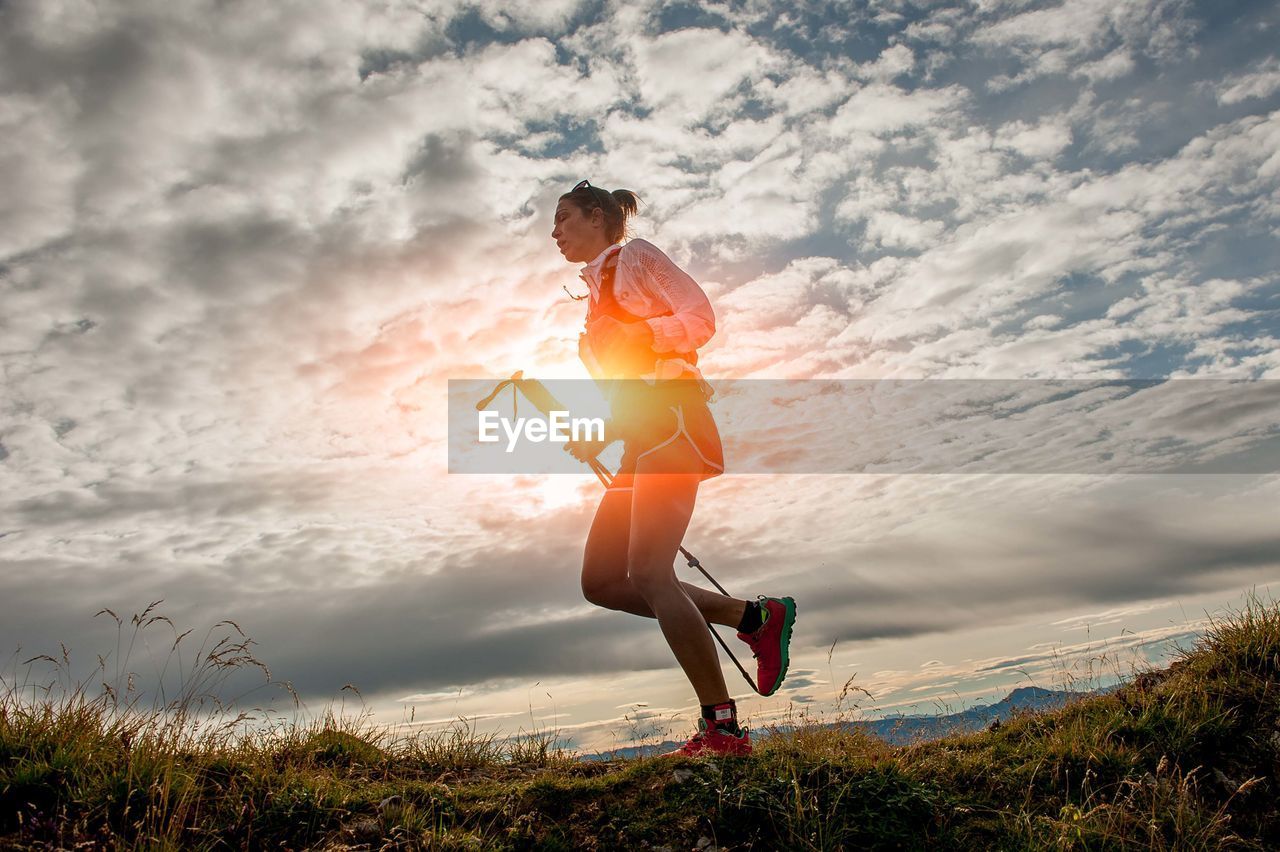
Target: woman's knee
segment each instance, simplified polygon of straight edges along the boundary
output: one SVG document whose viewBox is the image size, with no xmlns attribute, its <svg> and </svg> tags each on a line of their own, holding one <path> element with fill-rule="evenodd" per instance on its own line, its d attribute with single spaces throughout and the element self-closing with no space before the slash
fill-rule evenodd
<svg viewBox="0 0 1280 852">
<path fill-rule="evenodd" d="M 651 600 L 654 595 L 678 586 L 678 582 L 673 568 L 670 564 L 665 566 L 648 562 L 633 562 L 628 565 L 628 578 L 633 587 L 647 600 Z"/>
<path fill-rule="evenodd" d="M 606 603 L 609 598 L 608 587 L 604 584 L 592 581 L 589 581 L 584 578 L 582 585 L 582 589 L 583 597 L 589 602 L 597 606 L 609 608 Z"/>
<path fill-rule="evenodd" d="M 583 596 L 589 602 L 597 606 L 608 609 L 621 609 L 622 596 L 618 580 L 592 577 L 584 574 L 581 585 Z"/>
</svg>

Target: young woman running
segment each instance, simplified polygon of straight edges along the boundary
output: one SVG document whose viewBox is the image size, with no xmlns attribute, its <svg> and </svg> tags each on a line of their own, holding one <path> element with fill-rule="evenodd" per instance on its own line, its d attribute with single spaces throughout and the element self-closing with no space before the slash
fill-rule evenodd
<svg viewBox="0 0 1280 852">
<path fill-rule="evenodd" d="M 587 461 L 615 440 L 623 440 L 622 464 L 597 509 L 585 547 L 581 585 L 586 599 L 599 606 L 655 619 L 697 695 L 702 710 L 698 733 L 673 754 L 750 754 L 749 732 L 739 726 L 707 622 L 734 627 L 757 659 L 757 684 L 762 695 L 773 695 L 785 676 L 796 603 L 789 597 L 743 601 L 679 581 L 673 564 L 693 511 L 699 482 L 724 472 L 720 435 L 707 404 L 712 391 L 698 370 L 696 351 L 714 335 L 714 316 L 705 292 L 655 245 L 637 238 L 622 244 L 628 218 L 636 213 L 638 197 L 628 190 L 605 191 L 584 180 L 558 200 L 552 235 L 567 262 L 586 264 L 580 275 L 591 290 L 585 330 L 578 350 L 591 375 L 604 386 L 611 410 L 603 442 L 572 442 L 567 449 L 576 457 Z"/>
</svg>

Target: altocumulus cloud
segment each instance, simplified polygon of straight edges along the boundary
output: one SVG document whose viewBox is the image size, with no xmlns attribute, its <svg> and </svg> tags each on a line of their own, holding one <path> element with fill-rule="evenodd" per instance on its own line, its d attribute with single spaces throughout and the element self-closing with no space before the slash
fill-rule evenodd
<svg viewBox="0 0 1280 852">
<path fill-rule="evenodd" d="M 330 695 L 348 681 L 381 697 L 672 665 L 654 625 L 581 603 L 575 574 L 595 492 L 529 478 L 451 477 L 444 472 L 444 381 L 511 373 L 573 375 L 581 309 L 560 287 L 577 282 L 548 239 L 554 200 L 580 177 L 641 192 L 639 234 L 657 242 L 705 286 L 717 310 L 718 332 L 704 354 L 712 378 L 1280 378 L 1276 329 L 1280 103 L 1275 37 L 1280 13 L 1264 4 L 1173 0 L 808 3 L 110 3 L 14 1 L 0 7 L 0 283 L 7 307 L 1 324 L 0 481 L 4 491 L 0 640 L 37 654 L 65 640 L 87 665 L 110 633 L 89 617 L 102 605 L 128 613 L 162 596 L 178 624 L 237 618 L 276 672 L 308 696 Z M 1275 478 L 728 477 L 708 485 L 691 534 L 737 590 L 792 592 L 806 601 L 797 653 L 817 671 L 830 642 L 964 630 L 1048 609 L 1096 608 L 1274 579 L 1280 556 L 1274 533 Z"/>
</svg>

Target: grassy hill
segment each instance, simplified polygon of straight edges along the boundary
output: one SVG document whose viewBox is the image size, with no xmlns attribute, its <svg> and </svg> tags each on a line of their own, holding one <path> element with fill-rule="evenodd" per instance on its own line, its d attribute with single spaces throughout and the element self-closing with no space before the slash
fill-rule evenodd
<svg viewBox="0 0 1280 852">
<path fill-rule="evenodd" d="M 0 845 L 5 848 L 238 849 L 242 848 L 371 849 L 1280 849 L 1280 606 L 1250 596 L 1242 610 L 1230 612 L 1167 669 L 1145 671 L 1109 694 L 1089 696 L 1057 710 L 1021 713 L 992 730 L 897 747 L 861 731 L 818 725 L 774 733 L 751 758 L 584 761 L 555 750 L 553 733 L 506 742 L 465 729 L 392 740 L 352 719 L 328 716 L 308 728 L 289 726 L 250 738 L 233 735 L 234 724 L 203 729 L 190 709 L 193 691 L 151 715 L 129 710 L 114 693 L 92 698 L 78 688 L 62 699 L 31 702 L 11 685 L 0 698 Z M 255 663 L 244 643 L 218 646 L 202 660 L 215 668 Z"/>
</svg>

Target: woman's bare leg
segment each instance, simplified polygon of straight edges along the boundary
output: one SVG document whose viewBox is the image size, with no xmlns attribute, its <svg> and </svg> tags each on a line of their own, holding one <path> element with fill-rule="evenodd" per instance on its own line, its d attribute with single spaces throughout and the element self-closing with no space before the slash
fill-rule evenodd
<svg viewBox="0 0 1280 852">
<path fill-rule="evenodd" d="M 599 606 L 650 618 L 656 617 L 651 607 L 627 575 L 628 545 L 631 519 L 632 491 L 611 490 L 606 492 L 597 509 L 585 548 L 582 575 L 582 587 L 585 599 Z M 698 608 L 705 621 L 736 628 L 741 622 L 747 602 L 682 581 L 685 592 Z"/>
<path fill-rule="evenodd" d="M 641 459 L 634 478 L 627 566 L 631 583 L 656 616 L 663 634 L 703 705 L 723 703 L 730 698 L 717 653 L 702 613 L 675 574 L 674 560 L 692 515 L 701 478 L 701 462 L 689 440 L 679 439 Z M 657 471 L 696 471 L 700 473 L 669 473 Z"/>
</svg>

